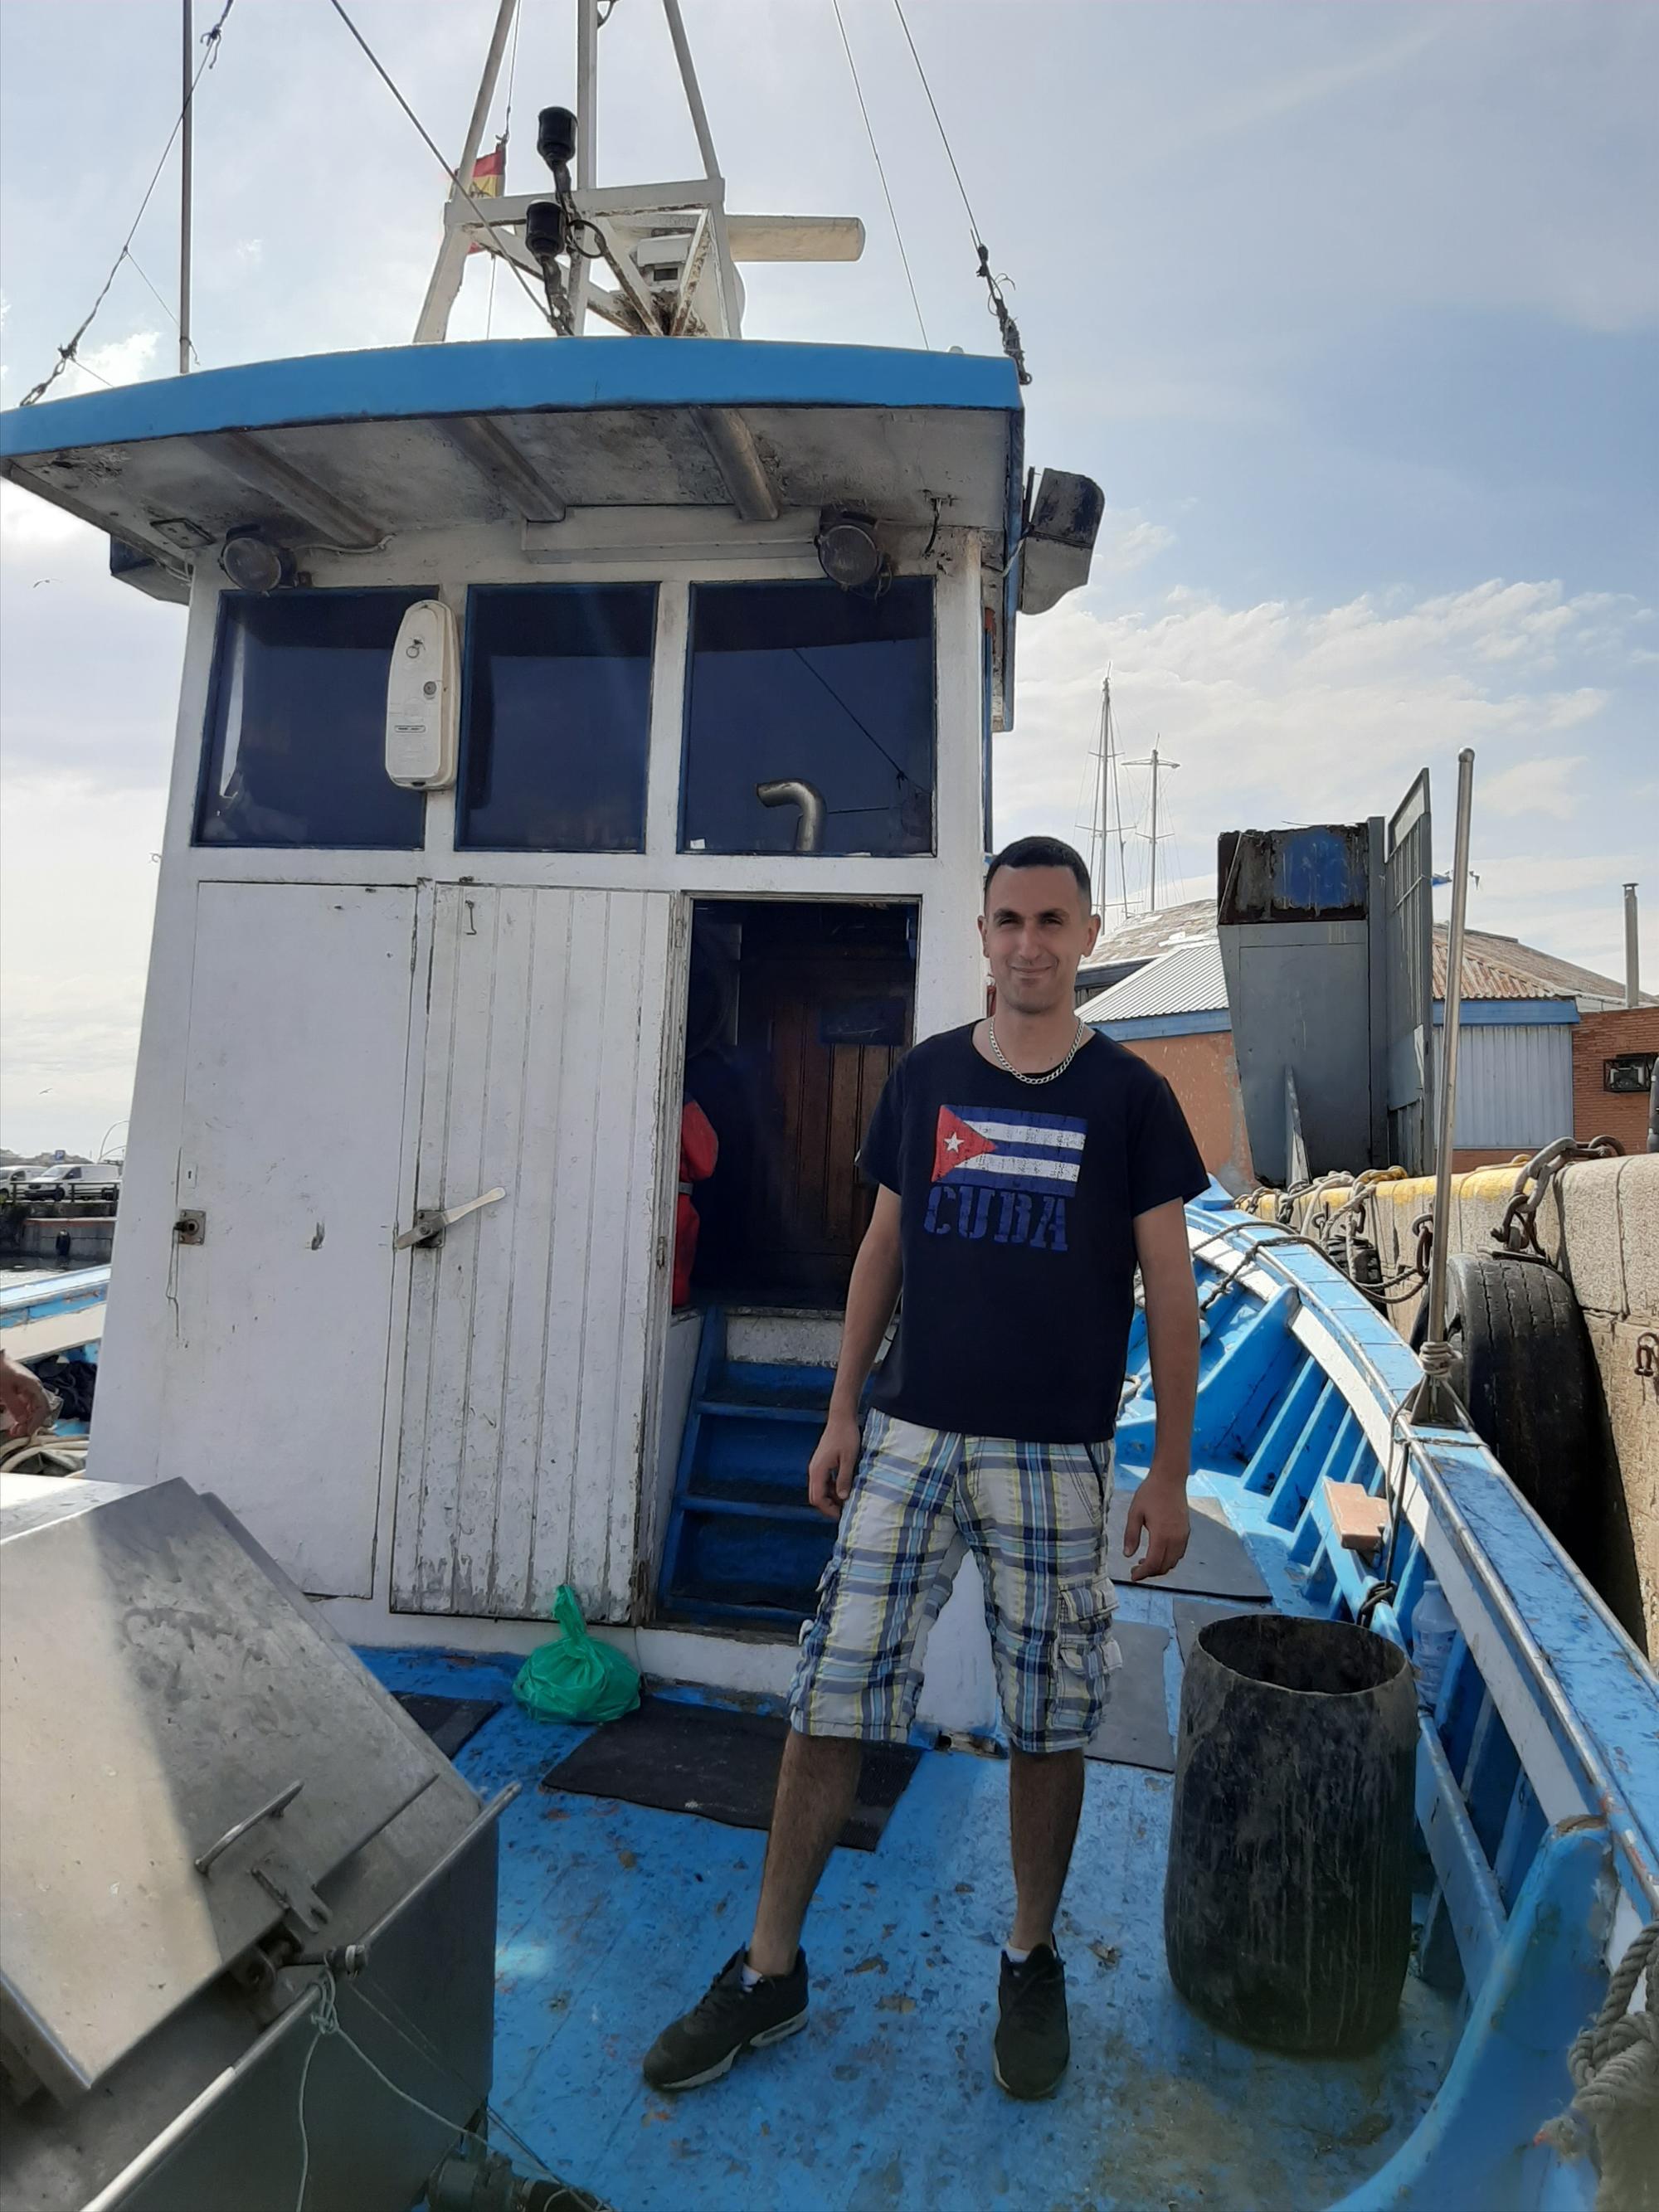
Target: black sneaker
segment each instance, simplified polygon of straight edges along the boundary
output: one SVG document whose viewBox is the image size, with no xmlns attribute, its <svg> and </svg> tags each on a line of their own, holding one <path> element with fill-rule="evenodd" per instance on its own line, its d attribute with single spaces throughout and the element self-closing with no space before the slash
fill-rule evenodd
<svg viewBox="0 0 1659 2212">
<path fill-rule="evenodd" d="M 740 2054 L 784 2040 L 806 2026 L 808 2002 L 808 1978 L 805 1951 L 798 1951 L 794 1968 L 786 1977 L 764 1978 L 750 1988 L 742 1978 L 747 1952 L 741 1950 L 730 1960 L 699 2002 L 665 2029 L 645 2057 L 642 2071 L 649 2085 L 659 2090 L 678 2091 L 701 2086 L 725 2075 Z"/>
<path fill-rule="evenodd" d="M 998 2085 L 1018 2100 L 1041 2100 L 1054 2094 L 1069 2063 L 1070 2045 L 1063 1963 L 1050 1946 L 1038 1946 L 1024 1963 L 1016 1964 L 1002 1954 L 999 1991 L 1000 2020 L 994 2043 L 994 2070 Z"/>
</svg>

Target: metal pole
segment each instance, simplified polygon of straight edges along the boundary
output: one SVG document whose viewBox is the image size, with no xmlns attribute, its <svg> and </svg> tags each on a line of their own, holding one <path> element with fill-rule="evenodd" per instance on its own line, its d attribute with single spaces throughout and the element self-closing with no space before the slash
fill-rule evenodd
<svg viewBox="0 0 1659 2212">
<path fill-rule="evenodd" d="M 577 67 L 575 187 L 578 192 L 596 187 L 597 88 L 599 22 L 598 0 L 576 0 Z M 572 334 L 579 337 L 584 334 L 591 265 L 586 257 L 572 252 L 569 291 Z"/>
<path fill-rule="evenodd" d="M 1098 854 L 1096 888 L 1098 909 L 1103 918 L 1106 909 L 1106 886 L 1109 827 L 1109 675 L 1103 678 L 1103 696 L 1098 756 Z"/>
<path fill-rule="evenodd" d="M 179 289 L 179 372 L 182 375 L 190 372 L 191 305 L 191 301 L 193 131 L 192 72 L 193 46 L 192 0 L 182 0 L 182 77 L 180 204 L 180 250 Z"/>
<path fill-rule="evenodd" d="M 1465 933 L 1474 753 L 1466 747 L 1459 755 L 1451 909 L 1448 929 L 1432 1236 L 1427 1292 L 1425 1351 L 1444 1352 L 1445 1300 L 1461 1009 L 1462 966 Z M 1423 1410 L 1431 1416 L 1438 1410 L 1440 1379 L 1426 1360 Z"/>
<path fill-rule="evenodd" d="M 720 172 L 680 9 L 679 0 L 663 0 L 664 9 L 708 181 L 721 183 Z M 741 307 L 732 258 L 722 192 L 711 212 L 716 249 L 716 270 L 728 337 L 740 336 Z"/>
<path fill-rule="evenodd" d="M 1626 1004 L 1627 1008 L 1638 1007 L 1641 1004 L 1637 884 L 1631 882 L 1624 884 L 1626 956 Z"/>
<path fill-rule="evenodd" d="M 469 242 L 466 234 L 447 227 L 414 334 L 416 343 L 441 342 L 446 335 L 448 316 L 459 291 Z M 473 167 L 487 121 L 518 0 L 501 0 L 461 156 L 455 172 L 465 185 L 471 185 Z M 457 197 L 452 186 L 450 200 Z"/>
<path fill-rule="evenodd" d="M 1155 914 L 1157 907 L 1158 827 L 1158 803 L 1159 758 L 1158 745 L 1155 741 L 1151 756 L 1152 784 L 1151 802 L 1150 884 L 1149 913 Z"/>
</svg>

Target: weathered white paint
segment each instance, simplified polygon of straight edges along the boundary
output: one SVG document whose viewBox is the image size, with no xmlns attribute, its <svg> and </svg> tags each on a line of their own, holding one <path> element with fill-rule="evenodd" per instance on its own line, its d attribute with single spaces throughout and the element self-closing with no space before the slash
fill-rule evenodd
<svg viewBox="0 0 1659 2212">
<path fill-rule="evenodd" d="M 689 1307 L 672 1313 L 665 1336 L 653 1471 L 643 1489 L 639 1550 L 646 1571 L 645 1590 L 653 1598 L 659 1580 L 665 1540 L 670 1520 L 686 1419 L 689 1413 L 704 1319 L 701 1310 Z"/>
<path fill-rule="evenodd" d="M 405 1367 L 392 1601 L 399 1609 L 544 1617 L 560 1583 L 570 1582 L 592 1619 L 629 1617 L 647 1434 L 647 1340 L 653 1283 L 665 1274 L 660 1130 L 673 902 L 665 896 L 442 885 L 436 897 L 416 1202 L 447 1207 L 501 1183 L 507 1197 L 415 1253 Z"/>
<path fill-rule="evenodd" d="M 176 1203 L 206 1215 L 203 1244 L 173 1246 L 161 1472 L 220 1494 L 308 1592 L 365 1596 L 372 1584 L 405 1054 L 409 1032 L 415 898 L 412 889 L 204 884 L 199 888 Z M 349 975 L 349 992 L 317 988 L 319 976 Z M 349 1069 L 351 1114 L 341 1113 L 341 1071 Z"/>
<path fill-rule="evenodd" d="M 685 922 L 696 896 L 907 900 L 918 907 L 915 1032 L 926 1036 L 979 1012 L 982 579 L 977 537 L 946 524 L 925 562 L 921 529 L 899 537 L 900 570 L 936 576 L 938 854 L 890 859 L 678 854 L 677 838 L 689 586 L 695 580 L 816 577 L 808 525 L 742 526 L 723 514 L 612 510 L 561 524 L 556 563 L 527 550 L 516 520 L 399 538 L 370 556 L 310 556 L 319 586 L 419 586 L 465 614 L 467 587 L 482 583 L 651 580 L 659 585 L 645 852 L 636 854 L 514 854 L 455 850 L 452 792 L 429 797 L 423 850 L 410 854 L 196 848 L 190 842 L 220 580 L 198 563 L 187 643 L 149 989 L 94 1443 L 94 1471 L 113 1480 L 149 1480 L 170 1469 L 173 1404 L 162 1403 L 174 1317 L 169 1298 L 201 886 L 319 900 L 374 887 L 413 903 L 413 1005 L 405 1032 L 367 1049 L 357 1023 L 320 1106 L 331 1133 L 369 1128 L 391 1194 L 373 1344 L 354 1326 L 340 1334 L 356 1390 L 372 1399 L 374 1362 L 387 1374 L 378 1505 L 353 1509 L 391 1536 L 329 1585 L 366 1593 L 328 1601 L 335 1624 L 356 1640 L 528 1649 L 561 1574 L 575 1580 L 592 1613 L 637 1619 L 634 1574 L 652 1566 L 653 1486 L 678 1443 L 678 1416 L 658 1417 L 666 1360 L 677 1088 L 683 1019 Z M 550 915 L 611 915 L 610 945 L 635 944 L 635 966 L 600 1031 L 531 1018 Z M 745 1687 L 758 1650 L 786 1681 L 789 1646 L 645 1629 L 661 1672 Z M 564 1160 L 538 1185 L 517 1159 L 600 1127 L 620 1165 L 588 1186 L 597 1208 L 580 1263 L 572 1260 Z M 991 1680 L 979 1608 L 959 1591 L 935 1630 L 930 1680 Z M 302 1297 L 286 1297 L 268 1355 L 283 1407 L 304 1389 L 321 1326 Z M 417 1204 L 463 1200 L 501 1182 L 510 1200 L 458 1226 L 438 1252 L 389 1250 Z M 356 969 L 324 965 L 280 933 L 266 953 L 355 1018 Z M 309 1477 L 290 1453 L 272 1462 L 266 1503 L 299 1523 Z M 463 957 L 477 961 L 464 902 L 477 931 L 502 916 L 500 969 L 455 992 Z M 258 998 L 245 992 L 226 1015 L 226 1051 L 258 1053 Z M 449 1022 L 459 1024 L 439 1120 L 434 1083 Z M 551 1357 L 586 1314 L 581 1374 Z M 548 1436 L 578 1471 L 565 1486 L 546 1480 Z M 551 1097 L 547 1077 L 580 1070 L 584 1097 Z M 221 1377 L 198 1368 L 188 1392 L 223 1395 Z M 966 1663 L 954 1653 L 957 1619 L 978 1656 Z M 531 1437 L 532 1399 L 540 1393 L 547 1434 Z M 250 1182 L 234 1200 L 256 1211 L 269 1199 Z M 404 1083 L 395 1100 L 378 1086 L 390 1067 Z M 427 1615 L 397 1609 L 413 1601 L 452 1607 Z M 522 1018 L 516 1074 L 507 1036 Z M 624 1043 L 635 1072 L 618 1087 Z"/>
<path fill-rule="evenodd" d="M 791 1309 L 733 1308 L 727 1312 L 726 1350 L 730 1360 L 750 1363 L 835 1366 L 839 1347 L 842 1322 L 838 1314 Z"/>
</svg>

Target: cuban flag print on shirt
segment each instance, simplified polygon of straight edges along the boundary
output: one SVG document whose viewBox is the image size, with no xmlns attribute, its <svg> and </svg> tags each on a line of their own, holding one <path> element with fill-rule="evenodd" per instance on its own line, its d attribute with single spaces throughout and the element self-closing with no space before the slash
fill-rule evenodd
<svg viewBox="0 0 1659 2212">
<path fill-rule="evenodd" d="M 1066 1199 L 1076 1190 L 1086 1134 L 1086 1122 L 1075 1118 L 996 1109 L 980 1109 L 940 1105 L 938 1115 L 933 1176 L 924 1225 L 928 1233 L 1066 1251 Z"/>
</svg>

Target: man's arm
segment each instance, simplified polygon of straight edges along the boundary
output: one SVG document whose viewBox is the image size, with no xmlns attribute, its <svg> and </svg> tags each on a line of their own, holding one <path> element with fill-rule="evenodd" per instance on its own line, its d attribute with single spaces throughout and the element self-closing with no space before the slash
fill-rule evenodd
<svg viewBox="0 0 1659 2212">
<path fill-rule="evenodd" d="M 900 1201 L 896 1192 L 878 1185 L 872 1218 L 855 1259 L 850 1279 L 835 1382 L 825 1426 L 809 1467 L 809 1499 L 827 1517 L 837 1520 L 856 1474 L 860 1444 L 860 1399 L 894 1310 L 901 1285 Z"/>
<path fill-rule="evenodd" d="M 0 1407 L 12 1418 L 14 1437 L 27 1437 L 52 1425 L 51 1407 L 46 1391 L 32 1371 L 0 1352 Z"/>
<path fill-rule="evenodd" d="M 1146 1556 L 1131 1571 L 1133 1583 L 1168 1572 L 1179 1563 L 1188 1546 L 1190 1523 L 1186 1498 L 1198 1373 L 1199 1342 L 1196 1297 L 1183 1206 L 1177 1199 L 1139 1214 L 1133 1224 L 1143 1285 L 1151 1371 L 1156 1405 L 1155 1440 L 1150 1470 L 1133 1496 L 1126 1525 L 1124 1554 L 1133 1557 L 1144 1534 L 1147 1539 Z"/>
</svg>

